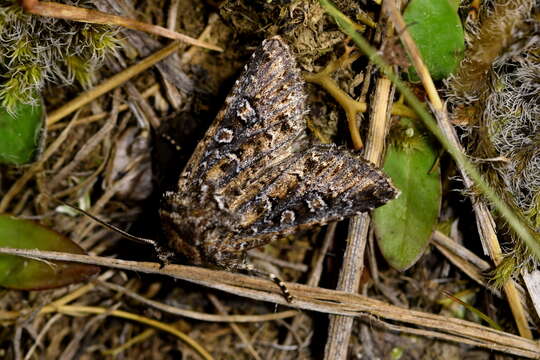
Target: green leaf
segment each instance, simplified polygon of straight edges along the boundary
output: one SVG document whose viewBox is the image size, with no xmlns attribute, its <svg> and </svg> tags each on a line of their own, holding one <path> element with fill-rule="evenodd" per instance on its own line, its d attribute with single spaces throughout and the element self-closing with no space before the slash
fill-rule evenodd
<svg viewBox="0 0 540 360">
<path fill-rule="evenodd" d="M 41 100 L 39 105 L 34 106 L 20 103 L 14 106 L 14 110 L 9 112 L 4 108 L 0 106 L 0 163 L 19 165 L 33 161 L 38 152 L 40 144 L 40 139 L 43 133 L 42 129 L 44 124 L 44 109 Z"/>
<path fill-rule="evenodd" d="M 454 4 L 447 0 L 412 0 L 404 11 L 403 17 L 408 25 L 408 29 L 412 37 L 415 41 L 433 79 L 443 79 L 449 76 L 457 67 L 463 57 L 464 49 L 464 35 L 462 25 Z M 409 78 L 414 81 L 419 80 L 415 70 L 411 67 L 409 70 Z"/>
<path fill-rule="evenodd" d="M 440 171 L 437 161 L 437 151 L 426 136 L 421 135 L 410 119 L 402 119 L 397 136 L 401 141 L 390 146 L 387 152 L 383 170 L 392 180 L 394 184 L 402 192 L 398 198 L 377 209 L 373 213 L 373 220 L 379 248 L 385 258 L 391 266 L 401 271 L 405 270 L 414 264 L 421 255 L 428 244 L 433 228 L 437 221 L 441 198 L 441 190 Z"/>
<path fill-rule="evenodd" d="M 0 286 L 14 289 L 35 290 L 54 288 L 85 280 L 100 271 L 97 266 L 58 261 L 41 261 L 10 255 L 0 255 Z M 78 254 L 84 254 L 83 250 L 75 243 L 60 234 L 31 221 L 17 218 L 8 214 L 0 214 L 0 247 L 7 247 L 67 252 Z"/>
</svg>

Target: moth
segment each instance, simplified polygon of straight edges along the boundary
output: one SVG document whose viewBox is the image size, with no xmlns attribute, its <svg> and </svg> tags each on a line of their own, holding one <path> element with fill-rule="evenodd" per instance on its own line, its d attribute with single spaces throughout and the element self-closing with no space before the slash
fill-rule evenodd
<svg viewBox="0 0 540 360">
<path fill-rule="evenodd" d="M 244 260 L 247 250 L 262 246 L 280 237 L 314 225 L 342 219 L 373 209 L 396 197 L 398 192 L 386 175 L 355 152 L 330 145 L 314 144 L 306 139 L 306 95 L 300 71 L 290 50 L 279 36 L 265 40 L 254 53 L 226 99 L 224 106 L 198 145 L 180 176 L 175 191 L 164 192 L 160 213 L 163 228 L 171 247 L 194 264 L 230 270 L 245 269 Z"/>
</svg>

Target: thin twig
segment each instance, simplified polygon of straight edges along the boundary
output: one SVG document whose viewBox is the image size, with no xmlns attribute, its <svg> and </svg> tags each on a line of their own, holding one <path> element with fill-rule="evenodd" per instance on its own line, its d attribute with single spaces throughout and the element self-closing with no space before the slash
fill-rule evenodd
<svg viewBox="0 0 540 360">
<path fill-rule="evenodd" d="M 75 122 L 74 126 L 84 125 L 101 120 L 106 118 L 110 115 L 108 111 L 106 112 L 102 112 L 95 114 L 83 117 L 78 118 Z M 160 88 L 159 84 L 154 84 L 143 92 L 142 93 L 142 97 L 146 99 L 158 93 Z M 64 128 L 67 124 L 63 123 L 56 123 L 48 127 L 47 130 L 50 131 L 56 130 Z M 125 111 L 129 109 L 128 105 L 124 103 L 120 105 L 118 111 L 121 112 Z"/>
<path fill-rule="evenodd" d="M 273 321 L 293 317 L 299 314 L 296 310 L 289 310 L 281 312 L 262 315 L 217 315 L 188 310 L 172 306 L 148 299 L 124 287 L 111 283 L 101 282 L 100 285 L 123 294 L 146 305 L 153 307 L 161 311 L 171 314 L 201 321 L 216 322 L 230 322 L 241 323 L 256 322 Z"/>
<path fill-rule="evenodd" d="M 37 347 L 42 345 L 41 342 L 44 337 L 47 333 L 52 325 L 59 320 L 63 316 L 60 314 L 56 314 L 52 317 L 51 317 L 43 327 L 37 337 L 36 339 L 35 337 L 34 343 L 26 354 L 26 355 L 23 360 L 29 360 L 32 356 Z"/>
<path fill-rule="evenodd" d="M 184 42 L 188 44 L 202 47 L 208 49 L 218 51 L 223 51 L 223 49 L 214 45 L 195 39 L 183 34 L 155 25 L 144 23 L 136 20 L 102 12 L 101 11 L 52 2 L 47 2 L 36 0 L 20 0 L 21 5 L 26 12 L 36 15 L 47 17 L 63 19 L 94 24 L 115 25 L 156 35 Z"/>
<path fill-rule="evenodd" d="M 75 98 L 49 114 L 47 117 L 47 126 L 50 126 L 76 110 L 124 83 L 133 77 L 139 74 L 163 59 L 172 54 L 180 47 L 181 43 L 179 42 L 174 42 L 148 57 L 142 60 L 138 63 L 111 77 L 99 85 Z"/>
<path fill-rule="evenodd" d="M 386 5 L 389 15 L 398 33 L 413 62 L 415 68 L 427 93 L 439 125 L 446 138 L 452 142 L 455 149 L 464 157 L 463 150 L 460 145 L 454 130 L 448 120 L 448 115 L 428 70 L 414 41 L 408 30 L 404 20 L 399 11 L 394 1 L 388 1 Z M 515 320 L 521 335 L 532 340 L 532 331 L 529 329 L 525 310 L 516 287 L 512 279 L 509 279 L 503 287 L 506 294 Z M 485 245 L 487 245 L 491 257 L 498 266 L 502 260 L 502 251 L 489 212 L 477 206 L 475 208 L 477 216 L 487 219 L 487 221 L 479 221 L 479 223 L 490 223 L 489 228 L 479 229 Z M 463 166 L 457 162 L 464 178 L 468 178 L 468 173 Z M 472 186 L 472 182 L 469 183 L 468 189 Z M 477 201 L 473 198 L 473 202 Z M 487 229 L 487 233 L 483 232 Z"/>
<path fill-rule="evenodd" d="M 370 222 L 370 218 L 366 213 L 350 219 L 349 230 L 347 240 L 347 246 L 339 279 L 337 289 L 349 292 L 358 292 L 361 275 L 364 269 L 363 265 L 364 253 Z M 364 157 L 376 165 L 381 162 L 384 145 L 390 122 L 389 110 L 393 93 L 391 83 L 388 79 L 379 78 L 376 83 L 376 89 L 372 105 L 373 109 Z M 354 319 L 348 317 L 336 316 L 330 318 L 329 336 L 325 350 L 325 359 L 346 359 L 348 346 Z"/>
<path fill-rule="evenodd" d="M 499 297 L 501 296 L 500 292 L 489 285 L 488 280 L 483 273 L 488 271 L 492 268 L 488 263 L 479 258 L 467 249 L 459 244 L 455 241 L 438 231 L 435 231 L 432 236 L 431 240 L 433 245 L 452 263 L 472 279 Z"/>
<path fill-rule="evenodd" d="M 359 317 L 369 314 L 384 319 L 415 327 L 415 328 L 404 327 L 403 332 L 416 332 L 418 327 L 430 329 L 430 337 L 445 339 L 451 335 L 452 340 L 528 358 L 540 358 L 540 348 L 537 342 L 461 319 L 432 314 L 398 307 L 361 295 L 291 283 L 286 284 L 295 298 L 291 304 L 282 296 L 281 290 L 271 281 L 230 272 L 212 270 L 199 267 L 178 265 L 163 265 L 156 263 L 129 261 L 102 257 L 47 251 L 20 249 L 1 247 L 0 253 L 5 254 L 90 264 L 145 273 L 158 274 L 188 281 L 240 296 L 262 301 L 266 301 L 306 310 L 332 314 Z M 8 320 L 20 316 L 11 312 L 0 311 L 0 320 Z"/>
<path fill-rule="evenodd" d="M 493 206 L 506 220 L 515 232 L 529 247 L 536 256 L 540 256 L 540 244 L 531 233 L 529 229 L 503 200 L 490 187 L 476 168 L 467 158 L 459 148 L 448 138 L 443 133 L 433 118 L 427 111 L 425 107 L 416 97 L 403 81 L 401 81 L 391 68 L 363 37 L 355 32 L 353 28 L 348 27 L 346 21 L 348 18 L 337 10 L 328 0 L 320 0 L 323 7 L 333 15 L 346 33 L 353 38 L 353 39 L 363 52 L 367 54 L 379 67 L 383 73 L 391 79 L 401 93 L 406 99 L 408 103 L 418 114 L 420 118 L 426 126 L 453 158 L 461 169 L 468 174 L 475 184 L 476 188 L 490 201 Z M 514 313 L 515 318 L 523 334 L 530 333 L 524 322 L 520 321 L 525 317 Z M 513 294 L 517 294 L 517 289 L 513 287 L 508 282 L 503 286 L 508 289 L 510 294 L 509 299 L 516 298 Z M 440 124 L 449 124 L 444 112 L 437 111 L 436 115 L 441 120 Z"/>
<path fill-rule="evenodd" d="M 241 340 L 243 344 L 244 344 L 248 351 L 255 360 L 262 360 L 261 358 L 254 348 L 250 340 L 241 328 L 237 324 L 233 323 L 228 323 L 231 328 Z M 207 294 L 210 300 L 222 316 L 228 316 L 227 312 L 225 308 L 218 299 L 217 297 L 211 294 Z"/>
</svg>

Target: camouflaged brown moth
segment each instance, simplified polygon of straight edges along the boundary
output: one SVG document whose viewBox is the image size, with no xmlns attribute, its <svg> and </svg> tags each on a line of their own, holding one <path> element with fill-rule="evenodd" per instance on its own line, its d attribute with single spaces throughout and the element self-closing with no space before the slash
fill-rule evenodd
<svg viewBox="0 0 540 360">
<path fill-rule="evenodd" d="M 303 79 L 289 48 L 278 36 L 263 42 L 261 47 L 255 52 L 226 99 L 224 106 L 189 160 L 178 181 L 176 190 L 164 193 L 160 213 L 164 230 L 171 247 L 194 264 L 232 270 L 245 269 L 244 260 L 247 250 L 265 245 L 275 239 L 307 227 L 349 217 L 382 205 L 396 196 L 398 192 L 387 177 L 379 169 L 360 157 L 358 152 L 339 148 L 334 145 L 317 145 L 305 140 L 306 124 L 303 116 L 306 112 L 306 98 Z"/>
</svg>

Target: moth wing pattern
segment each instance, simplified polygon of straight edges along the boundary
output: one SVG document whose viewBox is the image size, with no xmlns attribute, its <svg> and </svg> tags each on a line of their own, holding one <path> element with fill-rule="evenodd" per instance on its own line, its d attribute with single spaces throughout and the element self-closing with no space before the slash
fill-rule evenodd
<svg viewBox="0 0 540 360">
<path fill-rule="evenodd" d="M 291 233 L 300 228 L 335 220 L 369 210 L 395 197 L 397 192 L 385 175 L 353 151 L 344 150 L 332 145 L 310 145 L 304 141 L 297 141 L 305 134 L 306 126 L 304 119 L 306 98 L 303 80 L 294 58 L 287 46 L 278 36 L 263 42 L 261 49 L 255 52 L 228 96 L 222 109 L 198 146 L 180 177 L 177 191 L 165 193 L 161 211 L 162 222 L 170 243 L 176 250 L 188 257 L 192 263 L 234 269 L 241 265 L 245 250 L 263 245 L 282 235 Z"/>
<path fill-rule="evenodd" d="M 246 185 L 244 195 L 236 198 L 228 204 L 227 212 L 239 215 L 240 221 L 235 229 L 237 236 L 232 244 L 222 244 L 230 247 L 230 251 L 260 246 L 276 238 L 316 224 L 322 224 L 356 215 L 382 205 L 396 196 L 398 192 L 387 177 L 373 165 L 359 156 L 358 152 L 341 149 L 334 145 L 315 145 L 294 153 L 280 162 L 267 169 L 265 174 Z"/>
<path fill-rule="evenodd" d="M 305 130 L 305 124 L 302 119 L 305 112 L 305 104 L 306 96 L 303 89 L 304 82 L 287 45 L 278 36 L 263 42 L 260 50 L 256 51 L 226 98 L 224 106 L 202 140 L 198 145 L 182 174 L 179 183 L 179 191 L 188 191 L 194 182 L 217 188 L 246 177 L 246 169 L 259 170 L 285 153 L 279 149 L 287 149 Z"/>
</svg>

